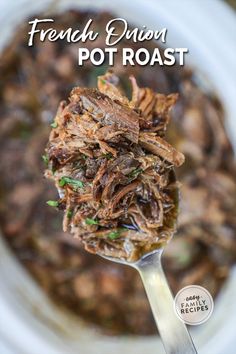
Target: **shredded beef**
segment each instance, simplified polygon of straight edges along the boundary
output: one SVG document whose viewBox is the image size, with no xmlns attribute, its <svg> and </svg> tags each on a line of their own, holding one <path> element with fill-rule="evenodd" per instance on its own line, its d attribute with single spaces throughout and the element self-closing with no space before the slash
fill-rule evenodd
<svg viewBox="0 0 236 354">
<path fill-rule="evenodd" d="M 56 115 L 46 151 L 49 161 L 49 167 L 44 175 L 54 180 L 60 196 L 57 207 L 65 209 L 63 225 L 65 231 L 69 231 L 81 241 L 87 251 L 107 256 L 135 261 L 143 254 L 161 246 L 169 240 L 175 230 L 178 202 L 178 190 L 173 167 L 181 165 L 184 161 L 184 155 L 172 147 L 164 138 L 166 126 L 169 121 L 169 112 L 177 97 L 176 95 L 158 95 L 148 88 L 139 88 L 134 77 L 131 78 L 133 89 L 132 99 L 128 100 L 118 87 L 119 81 L 115 75 L 110 72 L 98 78 L 98 89 L 83 88 L 77 87 L 73 89 L 70 95 L 68 104 L 62 102 Z M 154 120 L 157 115 L 159 119 L 159 124 Z"/>
</svg>

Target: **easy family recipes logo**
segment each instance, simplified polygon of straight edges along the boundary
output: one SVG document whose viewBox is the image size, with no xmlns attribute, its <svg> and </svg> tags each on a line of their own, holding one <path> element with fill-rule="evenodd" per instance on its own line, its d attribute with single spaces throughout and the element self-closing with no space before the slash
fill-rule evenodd
<svg viewBox="0 0 236 354">
<path fill-rule="evenodd" d="M 107 57 L 109 66 L 113 66 L 117 55 L 119 55 L 117 45 L 123 38 L 134 43 L 155 40 L 160 42 L 165 45 L 167 37 L 167 28 L 153 31 L 143 26 L 142 29 L 138 28 L 134 28 L 130 29 L 128 22 L 122 18 L 114 18 L 107 23 L 105 29 L 105 48 L 96 48 L 90 49 L 80 46 L 78 49 L 78 65 L 82 66 L 86 61 L 90 60 L 93 65 L 97 66 L 102 65 Z M 34 46 L 34 40 L 36 35 L 41 42 L 47 40 L 53 42 L 60 40 L 65 40 L 69 43 L 74 43 L 78 42 L 83 43 L 87 41 L 96 41 L 100 34 L 93 27 L 93 20 L 89 19 L 83 29 L 75 29 L 69 28 L 59 31 L 53 28 L 54 19 L 36 19 L 29 21 L 30 28 L 28 42 L 28 46 Z M 123 47 L 121 53 L 123 66 L 132 65 L 130 66 L 138 65 L 142 66 L 149 65 L 172 66 L 176 64 L 183 67 L 185 60 L 185 56 L 188 52 L 188 48 L 176 48 L 164 47 L 162 54 L 159 48 L 156 47 L 151 53 L 147 48 L 140 47 L 138 50 L 134 50 L 130 47 Z M 45 24 L 49 24 L 52 23 L 52 27 L 46 29 L 40 28 Z"/>
</svg>

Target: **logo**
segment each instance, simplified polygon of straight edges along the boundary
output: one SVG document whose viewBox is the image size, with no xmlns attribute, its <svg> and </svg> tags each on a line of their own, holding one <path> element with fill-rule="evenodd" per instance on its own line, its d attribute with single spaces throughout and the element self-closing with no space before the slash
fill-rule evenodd
<svg viewBox="0 0 236 354">
<path fill-rule="evenodd" d="M 214 305 L 213 299 L 210 293 L 204 288 L 200 286 L 196 285 L 191 285 L 183 288 L 179 291 L 175 297 L 174 302 L 174 308 L 177 315 L 182 321 L 189 325 L 198 325 L 203 323 L 207 321 L 210 317 L 213 311 Z"/>
</svg>

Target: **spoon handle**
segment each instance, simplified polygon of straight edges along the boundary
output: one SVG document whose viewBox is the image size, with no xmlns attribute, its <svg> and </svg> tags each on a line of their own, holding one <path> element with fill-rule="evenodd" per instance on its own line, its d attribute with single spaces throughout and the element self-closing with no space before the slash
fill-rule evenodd
<svg viewBox="0 0 236 354">
<path fill-rule="evenodd" d="M 161 265 L 161 257 L 162 251 L 158 251 L 143 258 L 135 264 L 135 268 L 139 271 L 150 303 L 151 307 L 165 350 L 167 354 L 192 354 L 197 352 L 191 338 L 186 326 L 177 316 L 174 311 L 173 298 Z"/>
</svg>

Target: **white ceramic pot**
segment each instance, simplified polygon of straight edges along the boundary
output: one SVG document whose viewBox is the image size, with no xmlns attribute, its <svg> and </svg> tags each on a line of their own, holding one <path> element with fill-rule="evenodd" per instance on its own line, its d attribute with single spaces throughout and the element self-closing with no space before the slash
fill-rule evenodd
<svg viewBox="0 0 236 354">
<path fill-rule="evenodd" d="M 188 60 L 201 74 L 206 83 L 206 90 L 210 84 L 221 99 L 225 108 L 228 131 L 236 148 L 236 91 L 235 87 L 236 69 L 235 55 L 236 51 L 235 37 L 236 29 L 236 16 L 223 2 L 216 0 L 132 0 L 96 0 L 60 1 L 0 0 L 0 49 L 2 49 L 13 33 L 18 23 L 22 23 L 29 15 L 34 14 L 49 7 L 59 11 L 72 6 L 76 8 L 109 10 L 120 17 L 124 17 L 133 24 L 144 25 L 152 29 L 168 28 L 168 43 L 174 47 L 188 47 L 190 51 Z M 70 354 L 74 353 L 87 354 L 125 354 L 164 353 L 159 337 L 115 337 L 111 338 L 99 335 L 73 318 L 62 312 L 51 303 L 20 265 L 5 245 L 4 241 L 0 237 L 0 354 Z M 236 271 L 232 270 L 230 278 L 218 298 L 211 319 L 206 323 L 192 330 L 192 335 L 200 354 L 234 354 L 236 345 L 235 329 L 236 323 L 236 305 L 235 301 L 236 281 Z"/>
</svg>

